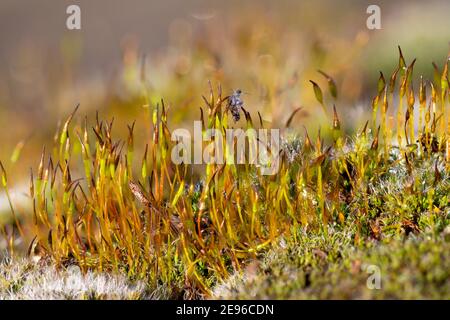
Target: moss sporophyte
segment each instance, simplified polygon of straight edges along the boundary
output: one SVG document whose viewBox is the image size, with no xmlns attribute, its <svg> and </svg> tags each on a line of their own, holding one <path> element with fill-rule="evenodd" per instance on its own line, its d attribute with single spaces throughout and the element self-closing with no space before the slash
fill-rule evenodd
<svg viewBox="0 0 450 320">
<path fill-rule="evenodd" d="M 302 253 L 292 254 L 293 264 L 305 267 L 296 271 L 299 280 L 291 283 L 302 288 L 316 280 L 310 266 L 323 266 L 334 261 L 343 274 L 349 268 L 359 274 L 361 262 L 344 260 L 342 251 L 336 249 L 337 244 L 358 250 L 399 237 L 428 234 L 438 237 L 447 232 L 449 208 L 449 131 L 450 123 L 447 67 L 441 68 L 439 82 L 422 80 L 413 88 L 414 61 L 407 65 L 401 51 L 399 63 L 389 78 L 381 73 L 371 102 L 369 118 L 350 135 L 347 131 L 336 83 L 329 74 L 322 71 L 317 75 L 326 79 L 327 90 L 321 90 L 318 80 L 312 82 L 311 94 L 318 101 L 313 104 L 328 121 L 314 135 L 297 122 L 306 106 L 292 108 L 282 125 L 270 127 L 260 112 L 252 114 L 238 92 L 224 98 L 220 85 L 216 90 L 211 86 L 200 110 L 200 121 L 193 121 L 193 127 L 174 128 L 169 122 L 171 114 L 164 101 L 145 107 L 147 120 L 129 125 L 125 136 L 117 138 L 115 128 L 120 125 L 97 117 L 79 119 L 76 108 L 57 131 L 53 148 L 43 148 L 37 171 L 29 175 L 30 220 L 20 216 L 10 196 L 11 179 L 4 161 L 0 163 L 1 185 L 12 213 L 14 232 L 3 230 L 9 248 L 13 251 L 16 237 L 21 236 L 30 244 L 29 253 L 57 266 L 77 265 L 84 274 L 90 270 L 121 273 L 132 279 L 144 279 L 152 288 L 163 284 L 172 297 L 197 298 L 212 295 L 212 289 L 233 274 L 251 274 L 251 263 L 273 253 L 281 239 L 287 239 L 291 248 L 302 248 Z M 262 265 L 260 270 L 268 270 L 289 279 L 285 272 Z M 446 273 L 436 271 L 436 283 L 440 283 Z M 383 252 L 376 252 L 373 257 L 383 256 Z M 267 286 L 278 292 L 284 290 Z"/>
<path fill-rule="evenodd" d="M 212 164 L 225 165 L 243 164 L 247 163 L 259 167 L 261 175 L 275 175 L 279 169 L 280 159 L 280 129 L 257 129 L 249 128 L 245 130 L 228 128 L 224 130 L 216 128 L 202 129 L 202 121 L 194 121 L 193 128 L 193 139 L 189 130 L 182 128 L 177 128 L 172 132 L 171 139 L 177 143 L 173 148 L 171 152 L 171 159 L 174 164 Z M 209 143 L 203 148 L 204 142 Z"/>
</svg>

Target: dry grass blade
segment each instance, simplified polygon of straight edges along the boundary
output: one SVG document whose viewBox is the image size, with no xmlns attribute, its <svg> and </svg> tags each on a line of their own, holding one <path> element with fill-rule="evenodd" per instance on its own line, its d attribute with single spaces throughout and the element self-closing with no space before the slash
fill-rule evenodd
<svg viewBox="0 0 450 320">
<path fill-rule="evenodd" d="M 131 180 L 130 180 L 128 184 L 131 191 L 135 197 L 140 203 L 146 207 L 153 208 L 153 206 L 149 199 L 145 194 L 141 186 L 135 182 Z"/>
</svg>

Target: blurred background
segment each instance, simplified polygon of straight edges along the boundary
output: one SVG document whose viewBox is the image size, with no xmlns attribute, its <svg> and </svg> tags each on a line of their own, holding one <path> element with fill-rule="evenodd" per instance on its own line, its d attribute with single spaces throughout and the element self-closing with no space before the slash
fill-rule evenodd
<svg viewBox="0 0 450 320">
<path fill-rule="evenodd" d="M 0 5 L 0 157 L 16 187 L 12 192 L 13 197 L 20 198 L 27 192 L 29 167 L 37 168 L 43 144 L 51 148 L 58 121 L 66 118 L 78 102 L 80 107 L 75 121 L 80 122 L 86 114 L 92 124 L 97 109 L 102 117 L 115 117 L 117 131 L 126 139 L 126 125 L 137 119 L 136 129 L 143 140 L 147 135 L 148 110 L 162 98 L 170 107 L 170 120 L 174 127 L 185 123 L 192 127 L 192 119 L 199 119 L 202 94 L 208 94 L 208 80 L 216 87 L 220 82 L 226 95 L 238 88 L 243 89 L 246 108 L 254 115 L 260 110 L 264 120 L 275 126 L 284 123 L 294 109 L 304 107 L 294 123 L 315 130 L 324 118 L 308 80 L 315 80 L 325 92 L 327 82 L 316 70 L 321 69 L 333 77 L 338 85 L 337 107 L 347 130 L 352 131 L 367 120 L 371 100 L 375 94 L 380 70 L 388 80 L 398 61 L 397 44 L 402 47 L 407 63 L 416 57 L 415 76 L 433 77 L 432 60 L 442 67 L 448 53 L 450 36 L 450 1 L 293 1 L 205 1 L 167 0 L 163 1 L 123 0 L 1 0 Z M 81 7 L 81 30 L 67 30 L 66 25 L 66 7 L 75 3 Z M 376 3 L 381 9 L 381 30 L 370 30 L 366 27 L 367 7 Z M 0 212 L 9 210 L 5 196 L 0 192 Z"/>
</svg>

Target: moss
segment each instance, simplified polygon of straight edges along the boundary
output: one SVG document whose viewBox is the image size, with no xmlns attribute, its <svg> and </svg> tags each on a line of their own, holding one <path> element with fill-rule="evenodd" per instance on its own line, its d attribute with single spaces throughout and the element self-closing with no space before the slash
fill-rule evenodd
<svg viewBox="0 0 450 320">
<path fill-rule="evenodd" d="M 221 299 L 450 299 L 450 242 L 442 235 L 433 238 L 429 236 L 397 238 L 379 242 L 369 242 L 362 246 L 353 246 L 348 241 L 350 234 L 334 233 L 327 241 L 318 236 L 297 243 L 293 242 L 286 246 L 278 246 L 266 253 L 256 271 L 251 274 L 247 271 L 235 275 L 214 289 L 212 298 Z M 374 273 L 370 266 L 380 269 L 381 289 L 370 289 L 371 277 Z"/>
<path fill-rule="evenodd" d="M 41 259 L 57 269 L 75 266 L 97 282 L 109 276 L 121 276 L 124 291 L 145 298 L 144 291 L 129 289 L 127 280 L 142 281 L 152 296 L 192 299 L 214 296 L 265 298 L 353 298 L 448 297 L 448 241 L 450 180 L 448 150 L 443 150 L 449 137 L 444 122 L 448 112 L 446 96 L 437 94 L 435 85 L 431 89 L 430 105 L 435 103 L 441 111 L 426 110 L 427 98 L 422 96 L 420 114 L 426 120 L 416 140 L 414 126 L 412 74 L 415 60 L 407 67 L 400 49 L 399 67 L 393 74 L 388 88 L 383 75 L 372 105 L 372 121 L 356 133 L 348 134 L 343 131 L 336 107 L 330 108 L 329 100 L 337 103 L 334 80 L 321 71 L 329 85 L 327 92 L 312 80 L 315 97 L 326 115 L 331 116 L 328 128 L 311 139 L 307 131 L 302 135 L 290 126 L 298 108 L 292 113 L 282 131 L 281 150 L 271 150 L 280 162 L 279 171 L 267 177 L 254 164 L 212 163 L 202 166 L 175 162 L 168 156 L 177 143 L 173 140 L 169 120 L 173 111 L 162 100 L 148 112 L 151 136 L 139 141 L 142 154 L 134 152 L 139 148 L 134 124 L 128 126 L 127 137 L 116 138 L 112 121 L 102 120 L 97 116 L 92 127 L 87 119 L 76 125 L 78 105 L 57 132 L 52 152 L 43 149 L 37 172 L 30 172 L 30 206 L 27 218 L 19 220 L 10 196 L 10 183 L 4 165 L 0 162 L 1 183 L 14 219 L 12 225 L 1 230 L 6 239 L 0 244 L 13 250 L 16 237 L 30 237 L 29 252 L 33 258 Z M 216 129 L 226 137 L 226 128 L 239 125 L 230 118 L 230 97 L 225 97 L 220 86 L 215 90 L 211 84 L 209 98 L 203 97 L 204 106 L 201 110 L 202 129 Z M 19 272 L 19 278 L 5 278 L 4 290 L 20 297 L 41 287 L 38 274 L 30 277 Z M 114 292 L 104 293 L 96 287 L 85 286 L 84 278 L 78 278 L 85 298 L 98 299 L 112 296 L 127 297 Z M 367 285 L 367 269 L 381 270 L 384 286 L 382 290 L 368 290 Z M 265 124 L 260 117 L 260 127 L 240 100 L 233 108 L 244 115 L 247 129 L 258 129 Z M 65 275 L 51 285 L 64 287 L 56 295 L 62 298 L 76 298 L 64 284 Z M 402 110 L 404 93 L 408 92 L 408 112 Z M 385 119 L 397 115 L 397 123 L 393 128 Z M 418 94 L 423 96 L 425 83 L 421 81 Z M 399 91 L 397 109 L 394 100 L 395 90 Z M 442 81 L 441 91 L 448 90 L 447 83 Z M 22 230 L 33 230 L 37 234 L 27 235 Z M 446 68 L 441 79 L 447 79 Z M 381 123 L 377 123 L 379 110 Z"/>
</svg>

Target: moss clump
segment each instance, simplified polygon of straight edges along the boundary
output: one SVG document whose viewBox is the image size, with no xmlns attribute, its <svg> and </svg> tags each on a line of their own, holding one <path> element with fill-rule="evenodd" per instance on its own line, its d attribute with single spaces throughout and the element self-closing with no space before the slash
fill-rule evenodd
<svg viewBox="0 0 450 320">
<path fill-rule="evenodd" d="M 450 241 L 445 239 L 444 234 L 433 238 L 429 236 L 398 238 L 380 242 L 374 241 L 366 243 L 362 246 L 351 246 L 351 234 L 336 231 L 327 241 L 319 236 L 305 238 L 299 242 L 279 245 L 266 253 L 256 268 L 233 276 L 213 290 L 213 298 L 220 299 L 450 299 Z M 375 269 L 380 271 L 380 289 L 374 288 L 372 277 Z"/>
</svg>

